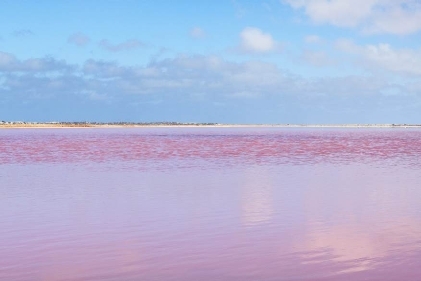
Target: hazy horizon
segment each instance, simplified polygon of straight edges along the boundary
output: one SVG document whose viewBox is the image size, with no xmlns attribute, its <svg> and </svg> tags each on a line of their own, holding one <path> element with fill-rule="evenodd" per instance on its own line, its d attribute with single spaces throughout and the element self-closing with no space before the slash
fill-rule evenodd
<svg viewBox="0 0 421 281">
<path fill-rule="evenodd" d="M 17 120 L 0 120 L 0 124 L 17 124 L 21 123 L 32 124 L 52 124 L 50 125 L 59 124 L 89 124 L 96 125 L 94 124 L 102 125 L 113 124 L 144 125 L 163 125 L 167 124 L 176 126 L 179 125 L 210 125 L 233 126 L 311 126 L 378 126 L 421 126 L 421 123 L 230 123 L 208 122 L 197 122 L 161 121 L 151 121 L 147 122 L 139 121 L 108 121 L 103 122 L 99 121 L 88 121 L 84 120 L 78 121 L 49 121 L 41 122 L 37 121 Z"/>
</svg>

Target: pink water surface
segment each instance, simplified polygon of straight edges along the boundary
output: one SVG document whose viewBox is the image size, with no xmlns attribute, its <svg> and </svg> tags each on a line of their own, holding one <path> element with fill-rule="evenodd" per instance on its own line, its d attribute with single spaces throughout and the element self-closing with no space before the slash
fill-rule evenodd
<svg viewBox="0 0 421 281">
<path fill-rule="evenodd" d="M 296 280 L 421 280 L 421 129 L 304 129 L 254 128 L 244 129 L 222 128 L 138 128 L 134 129 L 41 129 L 0 130 L 0 281 L 43 280 L 157 280 L 233 280 L 237 281 Z"/>
</svg>

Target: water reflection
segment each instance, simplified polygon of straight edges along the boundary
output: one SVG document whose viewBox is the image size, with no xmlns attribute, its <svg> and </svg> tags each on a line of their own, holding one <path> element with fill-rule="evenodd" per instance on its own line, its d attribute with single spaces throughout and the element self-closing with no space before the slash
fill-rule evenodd
<svg viewBox="0 0 421 281">
<path fill-rule="evenodd" d="M 410 196 L 420 195 L 420 191 L 415 191 L 415 186 L 410 183 L 417 177 L 416 172 L 409 172 L 399 167 L 393 167 L 393 171 L 383 168 L 377 168 L 369 165 L 358 163 L 345 166 L 327 167 L 323 169 L 319 167 L 317 175 L 312 177 L 313 184 L 308 185 L 306 196 L 307 228 L 305 238 L 298 245 L 304 251 L 323 251 L 329 254 L 331 261 L 346 263 L 350 266 L 339 273 L 364 271 L 379 267 L 379 263 L 393 256 L 395 251 L 400 251 L 420 249 L 419 245 L 421 229 L 421 220 L 416 214 L 416 201 Z M 331 171 L 335 171 L 335 176 L 330 175 Z"/>
<path fill-rule="evenodd" d="M 60 130 L 42 131 L 0 131 L 0 280 L 231 280 L 421 280 L 421 223 L 420 190 L 421 131 L 344 130 L 332 131 L 239 130 L 183 130 Z"/>
<path fill-rule="evenodd" d="M 270 177 L 270 173 L 266 167 L 259 166 L 255 166 L 246 170 L 245 171 L 245 176 L 244 184 L 242 188 L 242 220 L 245 225 L 253 225 L 263 223 L 271 220 L 273 213 L 273 201 L 272 185 Z"/>
</svg>

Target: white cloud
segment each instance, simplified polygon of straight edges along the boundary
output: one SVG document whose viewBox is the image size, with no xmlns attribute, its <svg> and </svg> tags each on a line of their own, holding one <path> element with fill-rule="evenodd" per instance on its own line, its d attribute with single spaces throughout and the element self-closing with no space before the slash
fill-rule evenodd
<svg viewBox="0 0 421 281">
<path fill-rule="evenodd" d="M 86 46 L 90 41 L 90 38 L 86 35 L 82 33 L 77 33 L 70 35 L 68 39 L 68 43 L 70 43 L 76 45 L 80 47 Z"/>
<path fill-rule="evenodd" d="M 322 42 L 322 40 L 319 36 L 315 35 L 309 35 L 304 38 L 304 41 L 309 44 L 317 44 Z"/>
<path fill-rule="evenodd" d="M 8 53 L 2 52 L 0 50 L 0 69 L 4 69 L 5 67 L 9 67 L 11 65 L 15 63 L 16 59 L 13 55 Z"/>
<path fill-rule="evenodd" d="M 367 33 L 382 33 L 403 34 L 407 34 L 414 33 L 421 30 L 421 2 L 416 3 L 413 1 L 400 1 L 405 2 L 400 5 L 394 5 L 389 8 L 386 12 L 377 12 L 369 24 L 363 27 L 363 31 Z M 406 8 L 402 7 L 406 4 L 407 6 Z"/>
<path fill-rule="evenodd" d="M 278 43 L 274 40 L 271 34 L 263 32 L 263 31 L 257 28 L 251 27 L 247 27 L 240 33 L 241 43 L 240 47 L 243 51 L 250 52 L 259 53 L 263 53 L 275 51 L 278 47 Z"/>
<path fill-rule="evenodd" d="M 370 14 L 372 6 L 379 0 L 303 0 L 287 0 L 285 1 L 295 8 L 303 8 L 308 16 L 314 21 L 318 23 L 328 23 L 341 26 L 354 26 Z"/>
<path fill-rule="evenodd" d="M 321 51 L 304 50 L 301 56 L 301 59 L 307 63 L 318 67 L 327 66 L 335 64 L 335 61 L 326 54 L 325 52 Z"/>
<path fill-rule="evenodd" d="M 325 23 L 343 27 L 355 27 L 367 33 L 378 33 L 407 34 L 416 32 L 421 30 L 421 3 L 417 0 L 283 0 L 283 2 L 288 4 L 297 9 L 303 9 L 305 13 L 310 19 L 316 23 L 321 24 Z"/>
<path fill-rule="evenodd" d="M 141 47 L 145 47 L 146 45 L 142 42 L 138 40 L 134 39 L 128 40 L 124 42 L 118 44 L 114 44 L 105 39 L 104 39 L 99 42 L 99 46 L 104 49 L 111 52 L 118 52 L 131 50 L 140 48 Z"/>
<path fill-rule="evenodd" d="M 376 45 L 369 45 L 363 48 L 363 55 L 370 61 L 380 66 L 392 71 L 404 73 L 417 75 L 421 75 L 421 52 L 408 49 L 401 49 L 397 50 L 392 48 L 389 44 L 380 44 Z"/>
<path fill-rule="evenodd" d="M 344 52 L 356 55 L 361 64 L 375 71 L 390 71 L 404 75 L 421 75 L 421 50 L 405 49 L 397 49 L 385 43 L 377 44 L 376 45 L 372 44 L 361 46 L 349 40 L 341 39 L 336 42 L 336 48 Z"/>
<path fill-rule="evenodd" d="M 0 72 L 9 72 L 7 73 L 16 72 L 54 72 L 71 71 L 73 68 L 73 66 L 69 65 L 63 60 L 57 60 L 53 58 L 49 57 L 43 58 L 32 58 L 25 60 L 19 60 L 12 54 L 0 51 Z"/>
<path fill-rule="evenodd" d="M 344 52 L 351 53 L 357 53 L 360 49 L 360 47 L 356 45 L 353 41 L 349 39 L 342 38 L 337 40 L 336 39 L 335 46 L 336 48 Z"/>
<path fill-rule="evenodd" d="M 277 110 L 279 105 L 283 106 L 284 114 L 300 112 L 304 113 L 302 122 L 329 122 L 332 113 L 337 120 L 365 120 L 361 112 L 370 114 L 380 107 L 385 117 L 393 108 L 402 107 L 402 115 L 410 109 L 418 113 L 421 103 L 415 106 L 415 102 L 421 98 L 421 87 L 417 79 L 412 79 L 413 83 L 402 81 L 394 82 L 388 77 L 374 73 L 367 75 L 361 75 L 338 77 L 306 78 L 283 71 L 276 64 L 251 60 L 240 62 L 228 61 L 218 56 L 178 56 L 173 58 L 157 59 L 144 66 L 122 66 L 115 62 L 88 60 L 84 64 L 76 66 L 69 65 L 64 62 L 40 58 L 32 58 L 28 60 L 21 60 L 10 54 L 0 52 L 0 97 L 18 104 L 23 102 L 32 103 L 50 101 L 74 101 L 79 105 L 106 104 L 120 109 L 129 104 L 135 104 L 149 108 L 153 105 L 147 101 L 163 101 L 164 106 L 185 104 L 191 107 L 192 103 L 200 100 L 202 105 L 206 107 L 216 103 L 228 104 L 224 108 L 228 111 L 259 107 L 265 113 L 269 106 Z M 372 50 L 366 51 L 374 61 L 376 56 L 381 57 L 389 52 L 388 48 L 377 46 Z M 358 53 L 366 47 L 354 46 Z M 398 119 L 390 117 L 395 123 L 405 118 Z"/>
<path fill-rule="evenodd" d="M 0 95 L 14 96 L 24 100 L 65 96 L 75 96 L 89 100 L 135 101 L 139 97 L 148 97 L 154 99 L 165 99 L 169 97 L 190 99 L 199 95 L 204 99 L 217 101 L 266 97 L 270 98 L 287 97 L 300 101 L 318 98 L 335 99 L 341 97 L 370 96 L 381 96 L 393 87 L 398 87 L 387 79 L 375 73 L 369 76 L 359 76 L 331 77 L 308 79 L 295 75 L 291 75 L 272 63 L 249 60 L 244 62 L 236 62 L 228 61 L 216 56 L 181 56 L 154 61 L 144 66 L 122 66 L 114 62 L 109 62 L 90 60 L 79 66 L 74 66 L 58 61 L 39 58 L 34 58 L 27 60 L 20 60 L 10 54 L 0 52 Z M 377 63 L 376 58 L 384 59 L 390 51 L 387 47 L 378 46 L 366 51 L 371 60 Z M 421 96 L 421 92 L 414 86 L 412 90 L 403 85 L 399 95 L 404 95 L 409 92 Z M 363 47 L 355 46 L 357 51 L 366 49 Z M 320 59 L 316 53 L 316 64 Z M 387 61 L 382 63 L 390 67 Z"/>
<path fill-rule="evenodd" d="M 227 61 L 215 56 L 182 56 L 172 59 L 167 59 L 152 63 L 145 68 L 131 69 L 133 79 L 124 84 L 132 90 L 141 93 L 161 92 L 184 93 L 203 93 L 208 95 L 241 96 L 247 91 L 248 97 L 253 96 L 257 96 L 274 93 L 281 90 L 286 80 L 282 71 L 273 64 L 252 61 L 241 63 L 236 63 Z"/>
<path fill-rule="evenodd" d="M 193 38 L 197 39 L 201 39 L 205 37 L 206 35 L 205 31 L 199 27 L 194 27 L 190 32 L 190 36 Z"/>
<path fill-rule="evenodd" d="M 118 64 L 114 62 L 109 62 L 99 61 L 91 59 L 88 59 L 84 64 L 82 68 L 83 72 L 87 75 L 104 78 L 108 78 L 121 76 L 125 76 L 125 75 L 129 69 L 130 68 L 125 68 L 118 66 Z"/>
<path fill-rule="evenodd" d="M 25 61 L 20 61 L 10 54 L 0 53 L 0 77 L 4 78 L 0 87 L 18 95 L 25 95 L 25 93 L 36 93 L 40 95 L 44 94 L 49 97 L 63 93 L 71 94 L 84 95 L 89 99 L 101 97 L 105 97 L 120 99 L 128 95 L 168 95 L 166 94 L 189 96 L 200 93 L 208 97 L 216 96 L 227 97 L 255 97 L 282 93 L 295 82 L 290 78 L 274 64 L 255 61 L 249 61 L 241 63 L 231 62 L 215 56 L 181 56 L 171 59 L 165 59 L 154 61 L 145 66 L 121 66 L 114 62 L 88 60 L 81 66 L 67 72 L 57 72 L 64 68 L 69 68 L 72 66 L 47 65 L 54 75 L 50 75 L 43 70 L 46 66 L 40 65 L 36 67 L 30 62 L 41 62 L 45 64 L 43 59 L 33 59 Z"/>
</svg>

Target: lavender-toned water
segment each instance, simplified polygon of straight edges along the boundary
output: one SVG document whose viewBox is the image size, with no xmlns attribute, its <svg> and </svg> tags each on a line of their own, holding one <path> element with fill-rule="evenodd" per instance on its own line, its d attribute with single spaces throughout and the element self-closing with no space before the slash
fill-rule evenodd
<svg viewBox="0 0 421 281">
<path fill-rule="evenodd" d="M 421 129 L 292 129 L 270 128 L 149 128 L 97 129 L 0 129 L 0 280 L 11 281 L 105 280 L 188 281 L 228 280 L 239 281 L 305 280 L 421 280 Z"/>
</svg>

